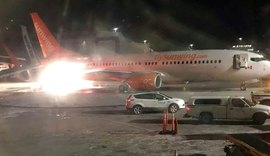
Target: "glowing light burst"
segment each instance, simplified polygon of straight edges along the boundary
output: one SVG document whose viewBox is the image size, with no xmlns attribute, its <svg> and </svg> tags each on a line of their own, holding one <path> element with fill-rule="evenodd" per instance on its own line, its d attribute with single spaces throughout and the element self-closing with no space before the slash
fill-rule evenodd
<svg viewBox="0 0 270 156">
<path fill-rule="evenodd" d="M 39 79 L 39 83 L 41 87 L 42 90 L 49 93 L 59 95 L 65 95 L 71 93 L 73 93 L 79 90 L 83 89 L 87 86 L 90 85 L 88 81 L 84 80 L 85 68 L 85 64 L 76 62 L 60 61 L 56 62 L 54 62 L 46 66 L 42 72 Z"/>
</svg>

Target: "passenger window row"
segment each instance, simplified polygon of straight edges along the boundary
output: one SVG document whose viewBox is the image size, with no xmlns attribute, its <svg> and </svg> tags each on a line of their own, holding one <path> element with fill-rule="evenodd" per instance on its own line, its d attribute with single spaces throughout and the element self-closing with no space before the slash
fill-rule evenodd
<svg viewBox="0 0 270 156">
<path fill-rule="evenodd" d="M 177 64 L 208 64 L 211 63 L 209 64 L 216 63 L 221 63 L 221 60 L 197 60 L 199 61 L 196 60 L 194 61 L 170 61 L 162 62 L 162 65 Z"/>
<path fill-rule="evenodd" d="M 142 63 L 140 62 L 110 62 L 106 63 L 108 62 L 104 63 L 106 62 L 100 63 L 94 62 L 87 65 L 94 66 L 128 66 L 133 65 L 131 66 L 136 65 L 142 65 Z"/>
<path fill-rule="evenodd" d="M 139 66 L 143 64 L 140 62 L 119 62 L 103 63 L 97 63 L 93 62 L 95 63 L 91 63 L 87 65 L 94 66 L 134 66 L 139 65 Z M 144 62 L 144 65 L 156 65 L 159 63 L 157 62 Z"/>
<path fill-rule="evenodd" d="M 179 64 L 206 64 L 221 63 L 221 60 L 195 60 L 193 61 L 167 61 L 162 62 L 162 65 L 166 65 Z M 131 66 L 142 65 L 142 63 L 140 62 L 112 62 L 106 63 L 108 62 L 98 63 L 94 62 L 89 64 L 91 66 Z M 157 62 L 144 62 L 144 65 L 156 65 L 159 63 Z"/>
</svg>

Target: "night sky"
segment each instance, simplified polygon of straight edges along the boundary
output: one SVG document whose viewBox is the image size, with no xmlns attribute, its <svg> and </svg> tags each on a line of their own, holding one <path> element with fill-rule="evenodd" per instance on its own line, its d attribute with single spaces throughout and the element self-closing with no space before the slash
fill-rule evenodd
<svg viewBox="0 0 270 156">
<path fill-rule="evenodd" d="M 0 27 L 1 39 L 8 44 L 10 48 L 14 50 L 16 54 L 21 55 L 26 52 L 21 37 L 20 25 L 26 25 L 35 46 L 38 49 L 37 41 L 30 16 L 30 12 L 38 12 L 40 16 L 45 22 L 54 35 L 59 35 L 61 30 L 63 35 L 62 38 L 71 37 L 75 34 L 89 37 L 94 36 L 94 30 L 111 30 L 115 27 L 119 27 L 124 36 L 136 42 L 141 42 L 145 39 L 150 42 L 151 48 L 158 51 L 175 50 L 186 50 L 190 43 L 194 44 L 195 49 L 211 49 L 215 48 L 222 49 L 230 48 L 232 45 L 237 43 L 239 36 L 243 38 L 242 43 L 249 44 L 253 44 L 255 48 L 267 52 L 270 47 L 270 2 L 266 0 L 206 0 L 202 1 L 196 0 L 147 0 L 143 1 L 135 0 L 48 0 L 26 0 L 22 1 L 16 0 L 1 0 L 0 11 Z"/>
</svg>

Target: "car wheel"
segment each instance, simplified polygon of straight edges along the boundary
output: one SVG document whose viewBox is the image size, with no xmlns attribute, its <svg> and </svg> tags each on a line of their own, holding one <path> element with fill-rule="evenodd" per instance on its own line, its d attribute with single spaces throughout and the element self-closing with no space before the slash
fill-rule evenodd
<svg viewBox="0 0 270 156">
<path fill-rule="evenodd" d="M 170 113 L 174 113 L 178 111 L 179 109 L 178 105 L 176 104 L 172 104 L 168 107 L 170 108 L 168 108 Z"/>
<path fill-rule="evenodd" d="M 139 105 L 135 105 L 133 108 L 133 113 L 139 115 L 137 114 L 142 114 L 143 111 L 143 107 Z"/>
<path fill-rule="evenodd" d="M 210 113 L 202 113 L 200 116 L 200 121 L 205 124 L 208 124 L 212 122 L 213 118 L 212 114 Z"/>
<path fill-rule="evenodd" d="M 260 125 L 264 124 L 267 118 L 265 114 L 259 113 L 257 114 L 256 114 L 253 116 L 253 120 L 254 124 Z"/>
</svg>

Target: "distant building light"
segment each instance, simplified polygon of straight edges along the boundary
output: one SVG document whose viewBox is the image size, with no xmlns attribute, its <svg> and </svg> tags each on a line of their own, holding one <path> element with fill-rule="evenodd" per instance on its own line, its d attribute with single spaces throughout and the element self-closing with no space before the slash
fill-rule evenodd
<svg viewBox="0 0 270 156">
<path fill-rule="evenodd" d="M 236 48 L 249 48 L 253 46 L 251 45 L 234 45 L 231 47 Z"/>
<path fill-rule="evenodd" d="M 239 37 L 238 40 L 241 41 L 242 41 L 242 37 Z"/>
<path fill-rule="evenodd" d="M 192 43 L 190 44 L 189 45 L 189 49 L 192 50 L 193 50 L 194 44 Z"/>
<path fill-rule="evenodd" d="M 145 43 L 143 44 L 147 43 L 147 40 L 142 41 Z"/>
<path fill-rule="evenodd" d="M 250 51 L 254 51 L 254 50 L 253 46 L 249 44 L 245 45 L 240 45 L 242 44 L 238 45 L 233 45 L 232 48 L 234 49 L 245 50 Z"/>
<path fill-rule="evenodd" d="M 85 40 L 82 42 L 82 46 L 85 46 L 86 45 L 86 41 Z"/>
<path fill-rule="evenodd" d="M 120 28 L 115 27 L 114 29 L 113 27 L 114 32 L 118 32 L 116 31 Z"/>
</svg>

